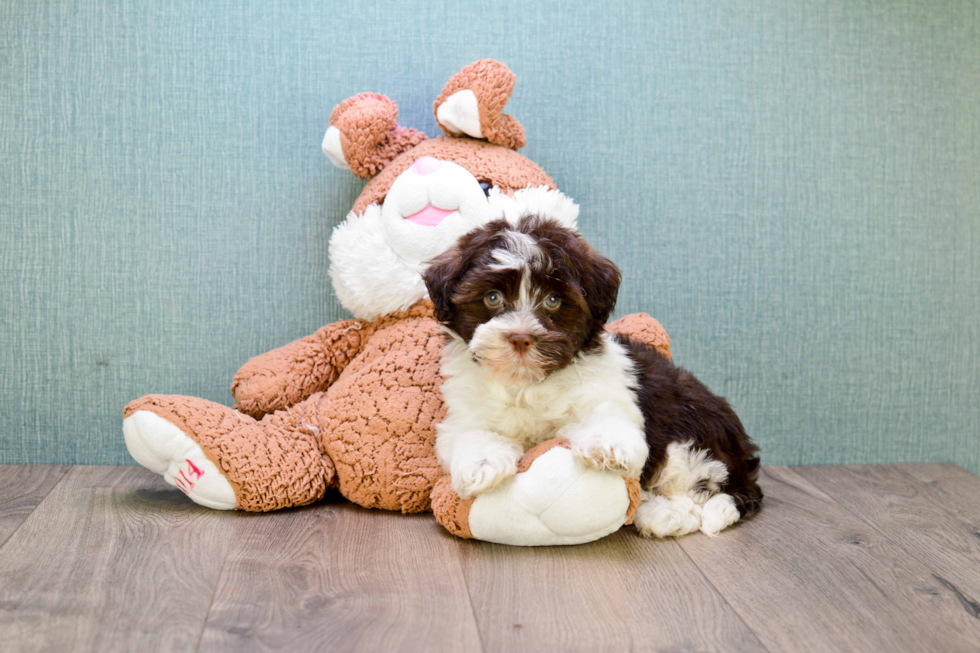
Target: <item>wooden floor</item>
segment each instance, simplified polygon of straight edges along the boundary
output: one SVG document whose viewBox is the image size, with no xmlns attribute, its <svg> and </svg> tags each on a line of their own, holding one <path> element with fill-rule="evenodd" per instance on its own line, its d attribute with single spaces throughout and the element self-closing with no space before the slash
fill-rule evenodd
<svg viewBox="0 0 980 653">
<path fill-rule="evenodd" d="M 525 549 L 458 540 L 444 532 L 429 515 L 408 516 L 364 510 L 334 497 L 316 506 L 267 514 L 224 513 L 198 508 L 156 476 L 138 467 L 0 466 L 0 650 L 105 651 L 193 650 L 540 651 L 544 650 L 935 651 L 980 650 L 980 478 L 952 465 L 766 468 L 761 479 L 767 498 L 759 516 L 712 539 L 700 534 L 669 541 L 644 540 L 629 527 L 597 543 L 577 547 Z"/>
</svg>

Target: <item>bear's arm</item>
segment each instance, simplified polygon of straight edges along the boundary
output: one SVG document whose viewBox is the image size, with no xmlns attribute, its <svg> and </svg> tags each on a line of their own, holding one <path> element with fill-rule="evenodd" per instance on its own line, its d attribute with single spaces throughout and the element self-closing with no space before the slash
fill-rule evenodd
<svg viewBox="0 0 980 653">
<path fill-rule="evenodd" d="M 355 319 L 339 321 L 324 327 L 313 334 L 284 346 L 252 358 L 237 372 L 231 387 L 236 409 L 257 418 L 265 414 L 291 406 L 330 386 L 360 350 L 374 329 L 371 323 Z"/>
<path fill-rule="evenodd" d="M 627 315 L 607 325 L 606 330 L 645 344 L 656 349 L 666 357 L 671 359 L 670 344 L 670 338 L 660 323 L 646 313 L 636 313 Z"/>
</svg>

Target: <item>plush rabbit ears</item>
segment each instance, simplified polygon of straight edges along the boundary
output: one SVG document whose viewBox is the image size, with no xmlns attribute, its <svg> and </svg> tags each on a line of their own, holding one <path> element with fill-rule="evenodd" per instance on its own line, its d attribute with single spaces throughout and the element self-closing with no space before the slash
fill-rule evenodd
<svg viewBox="0 0 980 653">
<path fill-rule="evenodd" d="M 323 152 L 337 167 L 349 169 L 359 178 L 373 177 L 398 155 L 427 139 L 423 133 L 397 124 L 398 108 L 391 99 L 376 93 L 361 93 L 346 100 L 334 108 L 322 145 Z M 524 129 L 514 117 L 501 112 L 511 95 L 515 82 L 515 75 L 503 64 L 489 59 L 476 62 L 466 67 L 451 78 L 434 104 L 435 118 L 447 136 L 467 136 L 516 150 L 525 144 Z"/>
<path fill-rule="evenodd" d="M 485 139 L 494 144 L 517 150 L 525 144 L 524 129 L 514 116 L 501 113 L 512 93 L 516 80 L 515 75 L 503 64 L 491 59 L 486 59 L 468 65 L 448 81 L 434 105 L 436 120 L 445 133 L 450 136 L 466 135 L 475 138 Z"/>
<path fill-rule="evenodd" d="M 402 152 L 413 147 L 426 139 L 425 134 L 413 129 L 401 127 L 397 122 L 398 109 L 395 103 L 383 95 L 372 93 L 361 93 L 346 100 L 334 108 L 330 118 L 330 125 L 322 145 L 323 151 L 334 164 L 342 168 L 348 168 L 358 177 L 363 179 L 376 175 L 393 159 Z"/>
</svg>

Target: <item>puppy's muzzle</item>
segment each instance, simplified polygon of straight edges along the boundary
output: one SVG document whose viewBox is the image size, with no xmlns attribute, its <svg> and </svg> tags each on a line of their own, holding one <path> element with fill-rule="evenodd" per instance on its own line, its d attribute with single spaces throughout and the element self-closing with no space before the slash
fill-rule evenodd
<svg viewBox="0 0 980 653">
<path fill-rule="evenodd" d="M 533 343 L 531 335 L 520 333 L 509 335 L 509 343 L 516 353 L 523 355 L 530 349 Z"/>
</svg>

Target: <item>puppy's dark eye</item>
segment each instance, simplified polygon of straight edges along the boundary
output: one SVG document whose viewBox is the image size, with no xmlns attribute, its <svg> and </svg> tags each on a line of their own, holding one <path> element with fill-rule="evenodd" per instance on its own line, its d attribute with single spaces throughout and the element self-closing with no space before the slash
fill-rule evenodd
<svg viewBox="0 0 980 653">
<path fill-rule="evenodd" d="M 487 293 L 484 299 L 486 305 L 491 308 L 495 308 L 500 306 L 503 302 L 503 298 L 502 294 L 498 291 L 491 291 Z"/>
<path fill-rule="evenodd" d="M 545 307 L 551 310 L 555 310 L 560 306 L 561 302 L 560 297 L 556 294 L 552 294 L 545 299 L 544 303 Z"/>
<path fill-rule="evenodd" d="M 480 181 L 479 184 L 485 195 L 485 196 L 489 196 L 489 193 L 492 186 L 491 182 L 484 181 Z"/>
</svg>

